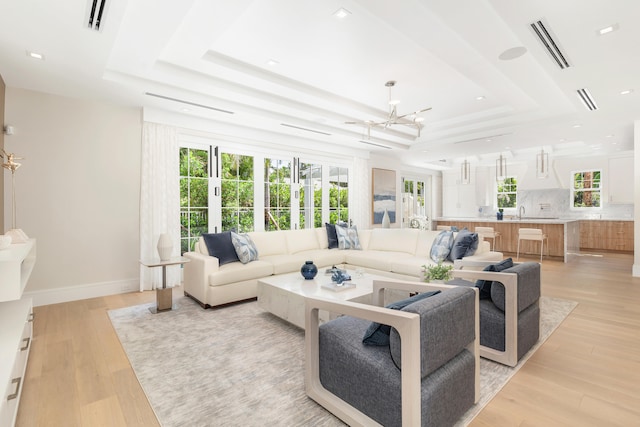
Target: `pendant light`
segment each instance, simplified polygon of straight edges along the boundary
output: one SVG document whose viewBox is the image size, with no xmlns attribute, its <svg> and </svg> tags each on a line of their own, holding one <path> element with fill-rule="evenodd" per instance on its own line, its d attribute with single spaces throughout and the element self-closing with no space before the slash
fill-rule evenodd
<svg viewBox="0 0 640 427">
<path fill-rule="evenodd" d="M 507 168 L 506 159 L 501 153 L 499 157 L 496 161 L 496 181 L 499 182 L 504 181 L 504 180 L 507 176 Z"/>
<path fill-rule="evenodd" d="M 540 179 L 544 179 L 548 178 L 549 174 L 549 160 L 548 153 L 544 153 L 544 149 L 540 149 L 542 150 L 536 156 L 536 176 Z"/>
<path fill-rule="evenodd" d="M 466 158 L 461 164 L 461 183 L 465 185 L 470 184 L 470 163 L 469 163 Z"/>
</svg>

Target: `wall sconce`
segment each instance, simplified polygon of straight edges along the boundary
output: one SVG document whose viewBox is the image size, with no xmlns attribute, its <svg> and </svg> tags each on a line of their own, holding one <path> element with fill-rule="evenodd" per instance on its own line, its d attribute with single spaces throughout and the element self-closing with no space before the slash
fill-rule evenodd
<svg viewBox="0 0 640 427">
<path fill-rule="evenodd" d="M 507 168 L 506 159 L 501 153 L 499 157 L 496 161 L 496 180 L 497 182 L 504 181 L 504 180 L 507 176 Z"/>
<path fill-rule="evenodd" d="M 543 148 L 536 156 L 536 174 L 537 178 L 542 179 L 548 178 L 549 174 L 549 160 L 548 153 L 545 153 Z"/>
<path fill-rule="evenodd" d="M 470 184 L 470 164 L 466 159 L 462 162 L 461 167 L 461 183 L 465 185 Z"/>
</svg>

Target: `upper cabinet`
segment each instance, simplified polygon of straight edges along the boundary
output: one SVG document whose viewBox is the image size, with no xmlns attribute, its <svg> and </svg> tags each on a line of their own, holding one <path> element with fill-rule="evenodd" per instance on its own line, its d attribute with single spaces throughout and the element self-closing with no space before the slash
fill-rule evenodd
<svg viewBox="0 0 640 427">
<path fill-rule="evenodd" d="M 633 157 L 620 157 L 618 158 L 610 158 L 608 166 L 608 178 L 606 187 L 608 194 L 607 202 L 611 204 L 634 204 L 634 161 Z"/>
</svg>

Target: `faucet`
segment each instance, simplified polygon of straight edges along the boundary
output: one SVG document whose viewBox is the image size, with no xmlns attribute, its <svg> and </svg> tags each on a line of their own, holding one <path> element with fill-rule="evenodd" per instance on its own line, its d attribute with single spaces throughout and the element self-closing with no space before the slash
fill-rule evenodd
<svg viewBox="0 0 640 427">
<path fill-rule="evenodd" d="M 522 215 L 525 214 L 525 209 L 524 205 L 521 205 L 518 210 L 518 215 L 520 220 L 522 219 Z"/>
</svg>

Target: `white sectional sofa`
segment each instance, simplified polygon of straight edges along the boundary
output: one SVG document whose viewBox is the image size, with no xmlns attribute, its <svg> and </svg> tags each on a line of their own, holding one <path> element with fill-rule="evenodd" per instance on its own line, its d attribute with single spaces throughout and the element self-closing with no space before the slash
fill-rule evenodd
<svg viewBox="0 0 640 427">
<path fill-rule="evenodd" d="M 413 229 L 381 229 L 359 230 L 358 235 L 362 250 L 329 249 L 326 228 L 312 229 L 262 232 L 248 232 L 258 250 L 259 259 L 246 264 L 235 262 L 219 265 L 218 258 L 210 256 L 202 237 L 196 245 L 195 251 L 183 254 L 192 261 L 184 265 L 184 292 L 206 308 L 257 297 L 257 283 L 259 279 L 272 275 L 299 271 L 306 260 L 312 260 L 319 269 L 344 264 L 347 269 L 363 268 L 368 272 L 405 280 L 422 280 L 422 264 L 437 264 L 428 257 L 432 244 L 439 231 L 424 231 Z M 462 260 L 497 261 L 502 260 L 502 253 L 490 251 L 490 245 L 479 236 L 479 244 L 475 254 Z"/>
</svg>

